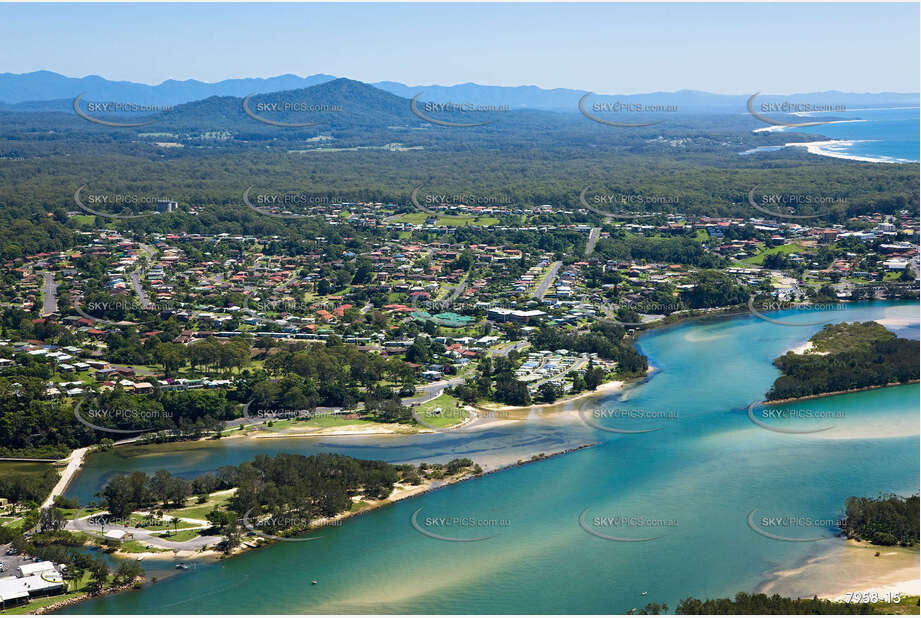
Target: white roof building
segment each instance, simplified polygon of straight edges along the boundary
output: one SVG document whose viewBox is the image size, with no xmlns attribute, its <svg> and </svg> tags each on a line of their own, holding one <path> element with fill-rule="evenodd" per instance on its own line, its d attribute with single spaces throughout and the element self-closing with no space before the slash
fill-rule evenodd
<svg viewBox="0 0 921 618">
<path fill-rule="evenodd" d="M 27 577 L 43 573 L 47 571 L 56 571 L 53 563 L 49 561 L 41 561 L 43 562 L 31 563 L 24 563 L 19 566 L 17 570 L 18 577 Z"/>
</svg>

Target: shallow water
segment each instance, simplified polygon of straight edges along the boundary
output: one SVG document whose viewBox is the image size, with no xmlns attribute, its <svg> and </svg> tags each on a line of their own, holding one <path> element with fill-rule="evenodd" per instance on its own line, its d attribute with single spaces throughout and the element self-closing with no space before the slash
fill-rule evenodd
<svg viewBox="0 0 921 618">
<path fill-rule="evenodd" d="M 228 441 L 123 450 L 91 457 L 70 492 L 86 500 L 114 473 L 167 468 L 190 476 L 261 453 L 334 451 L 392 461 L 444 460 L 460 456 L 496 461 L 558 450 L 593 440 L 602 444 L 561 457 L 503 471 L 383 508 L 316 534 L 318 541 L 284 543 L 196 569 L 150 587 L 68 608 L 69 613 L 620 613 L 656 600 L 674 607 L 679 598 L 729 595 L 763 585 L 773 574 L 836 547 L 830 526 L 768 526 L 764 531 L 791 538 L 820 538 L 809 542 L 783 542 L 755 533 L 747 521 L 754 508 L 760 516 L 796 516 L 828 521 L 839 517 L 847 496 L 918 492 L 919 457 L 919 387 L 915 384 L 788 404 L 789 408 L 837 412 L 829 432 L 789 435 L 761 428 L 748 419 L 747 406 L 763 397 L 777 374 L 771 359 L 806 341 L 820 326 L 782 326 L 747 316 L 681 324 L 643 336 L 639 346 L 659 370 L 649 381 L 596 403 L 608 407 L 619 398 L 630 410 L 677 412 L 649 433 L 623 434 L 593 429 L 569 416 L 542 411 L 528 421 L 464 433 L 410 436 Z M 771 315 L 791 322 L 881 320 L 903 335 L 917 338 L 918 304 L 869 302 L 823 313 L 780 312 Z M 468 517 L 493 523 L 445 529 L 423 523 L 430 517 Z M 446 542 L 422 535 L 409 524 L 416 510 L 425 530 L 457 538 L 492 536 L 479 542 Z M 610 541 L 588 533 L 578 522 L 583 511 L 588 529 L 623 538 L 659 537 L 645 542 Z M 649 419 L 600 420 L 605 427 L 650 428 Z M 594 517 L 631 517 L 630 525 L 596 526 Z M 815 429 L 814 420 L 784 419 L 778 426 Z M 796 575 L 803 590 L 827 586 L 829 582 Z"/>
</svg>

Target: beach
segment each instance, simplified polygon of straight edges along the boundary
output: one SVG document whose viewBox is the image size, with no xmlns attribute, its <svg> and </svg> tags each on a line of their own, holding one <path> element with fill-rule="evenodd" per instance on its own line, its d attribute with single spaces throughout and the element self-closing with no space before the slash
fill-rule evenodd
<svg viewBox="0 0 921 618">
<path fill-rule="evenodd" d="M 610 394 L 622 390 L 626 383 L 625 381 L 615 380 L 600 385 L 594 390 L 587 390 L 575 395 L 568 397 L 559 399 L 551 403 L 536 404 L 525 406 L 504 406 L 500 404 L 484 404 L 475 407 L 478 413 L 486 415 L 491 415 L 497 413 L 505 413 L 511 416 L 517 414 L 526 413 L 537 410 L 541 410 L 563 405 L 583 399 Z"/>
<path fill-rule="evenodd" d="M 874 546 L 867 543 L 836 538 L 822 542 L 833 544 L 795 567 L 771 573 L 768 581 L 759 586 L 755 592 L 801 598 L 810 598 L 814 596 L 835 601 L 845 601 L 847 593 L 899 593 L 904 596 L 921 594 L 921 570 L 918 550 L 895 547 Z"/>
</svg>

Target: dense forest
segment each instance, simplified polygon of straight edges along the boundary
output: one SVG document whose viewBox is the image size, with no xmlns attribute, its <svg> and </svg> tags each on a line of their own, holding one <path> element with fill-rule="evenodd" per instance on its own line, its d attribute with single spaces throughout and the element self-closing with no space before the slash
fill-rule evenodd
<svg viewBox="0 0 921 618">
<path fill-rule="evenodd" d="M 921 517 L 919 510 L 919 495 L 904 498 L 893 494 L 877 498 L 851 497 L 846 501 L 846 511 L 843 528 L 848 538 L 868 541 L 877 545 L 900 545 L 908 547 L 918 546 L 919 540 L 919 521 Z"/>
<path fill-rule="evenodd" d="M 776 380 L 766 396 L 768 400 L 779 400 L 898 383 L 906 383 L 919 378 L 919 341 L 900 338 L 876 322 L 829 324 L 809 340 L 813 342 L 814 353 L 797 354 L 790 352 L 774 360 L 774 364 L 784 374 Z"/>
</svg>

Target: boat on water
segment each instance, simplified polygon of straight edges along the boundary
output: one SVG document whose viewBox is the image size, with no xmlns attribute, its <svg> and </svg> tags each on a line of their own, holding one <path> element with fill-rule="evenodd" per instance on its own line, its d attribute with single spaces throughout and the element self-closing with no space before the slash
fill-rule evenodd
<svg viewBox="0 0 921 618">
<path fill-rule="evenodd" d="M 182 569 L 184 570 L 190 568 L 184 563 L 177 563 L 175 568 L 178 569 Z"/>
</svg>

